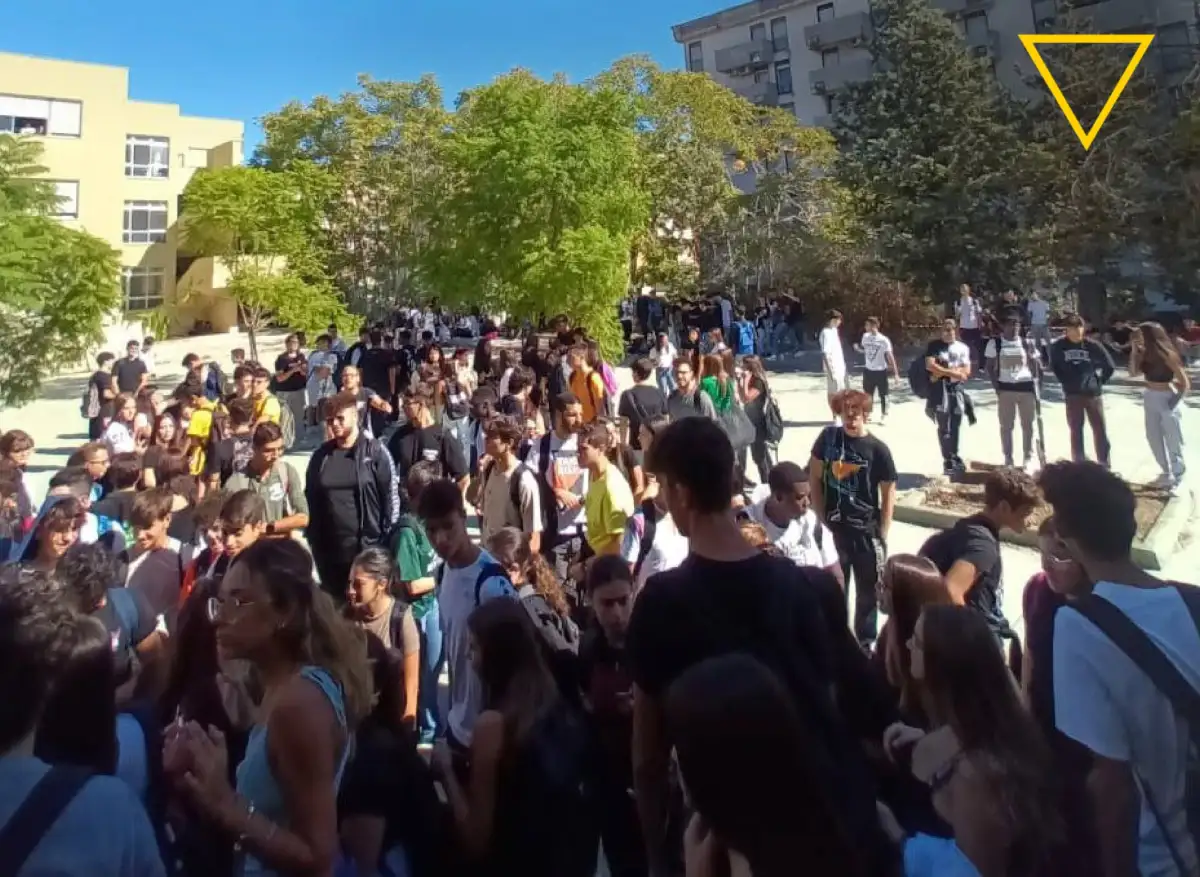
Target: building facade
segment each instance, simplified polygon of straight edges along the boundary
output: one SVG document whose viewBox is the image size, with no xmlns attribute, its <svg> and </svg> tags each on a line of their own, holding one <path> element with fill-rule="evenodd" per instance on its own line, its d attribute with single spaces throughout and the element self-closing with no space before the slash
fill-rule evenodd
<svg viewBox="0 0 1200 877">
<path fill-rule="evenodd" d="M 868 48 L 872 25 L 869 0 L 754 0 L 673 27 L 674 38 L 683 48 L 686 69 L 703 72 L 752 101 L 793 111 L 803 124 L 829 126 L 840 90 L 871 75 L 874 67 Z M 1063 8 L 1072 4 L 1091 20 L 1098 33 L 1156 33 L 1155 48 L 1147 62 L 1168 73 L 1190 70 L 1195 62 L 1197 3 L 1193 0 L 928 0 L 951 17 L 971 53 L 989 60 L 999 80 L 1016 94 L 1028 93 L 1027 79 L 1037 75 L 1018 35 L 1050 30 Z"/>
<path fill-rule="evenodd" d="M 177 105 L 131 100 L 128 96 L 129 71 L 124 68 L 0 53 L 0 132 L 35 137 L 45 147 L 41 161 L 60 194 L 59 220 L 108 241 L 121 255 L 124 311 L 114 317 L 108 333 L 116 343 L 141 332 L 138 316 L 164 304 L 169 305 L 172 333 L 184 333 L 203 323 L 220 332 L 237 325 L 236 305 L 223 293 L 226 273 L 213 259 L 194 259 L 179 250 L 178 222 L 182 192 L 195 170 L 242 163 L 244 128 L 242 121 L 186 116 Z"/>
</svg>

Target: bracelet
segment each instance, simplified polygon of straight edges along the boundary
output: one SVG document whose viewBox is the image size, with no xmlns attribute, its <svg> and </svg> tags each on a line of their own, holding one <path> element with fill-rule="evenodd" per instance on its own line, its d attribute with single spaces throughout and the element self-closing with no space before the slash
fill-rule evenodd
<svg viewBox="0 0 1200 877">
<path fill-rule="evenodd" d="M 248 837 L 253 817 L 256 812 L 256 808 L 253 802 L 248 802 L 244 826 L 243 830 L 239 833 L 234 843 L 233 848 L 235 852 L 241 852 Z"/>
</svg>

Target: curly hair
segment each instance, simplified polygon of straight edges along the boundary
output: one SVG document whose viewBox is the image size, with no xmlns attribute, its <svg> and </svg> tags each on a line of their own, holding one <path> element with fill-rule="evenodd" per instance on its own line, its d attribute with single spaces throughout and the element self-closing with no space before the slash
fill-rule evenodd
<svg viewBox="0 0 1200 877">
<path fill-rule="evenodd" d="M 287 618 L 277 634 L 296 660 L 323 668 L 339 683 L 343 694 L 348 723 L 353 728 L 370 713 L 373 703 L 373 678 L 368 659 L 364 632 L 341 616 L 329 595 L 322 591 L 313 579 L 313 559 L 305 548 L 294 540 L 259 540 L 246 548 L 233 559 L 229 569 L 242 566 L 262 585 L 276 611 Z"/>
<path fill-rule="evenodd" d="M 993 509 L 1005 502 L 1012 510 L 1031 509 L 1037 506 L 1040 496 L 1038 485 L 1032 476 L 1022 469 L 1014 467 L 1005 467 L 994 470 L 987 475 L 984 485 L 985 507 Z"/>
<path fill-rule="evenodd" d="M 487 549 L 505 569 L 517 568 L 521 570 L 526 580 L 543 599 L 561 616 L 569 616 L 570 608 L 560 582 L 541 555 L 531 550 L 529 535 L 514 527 L 503 527 L 487 539 Z"/>
<path fill-rule="evenodd" d="M 71 601 L 78 612 L 89 614 L 98 608 L 104 600 L 109 589 L 120 585 L 118 565 L 113 553 L 100 544 L 83 544 L 77 543 L 69 548 L 57 564 L 55 571 L 64 586 L 64 596 Z"/>
</svg>

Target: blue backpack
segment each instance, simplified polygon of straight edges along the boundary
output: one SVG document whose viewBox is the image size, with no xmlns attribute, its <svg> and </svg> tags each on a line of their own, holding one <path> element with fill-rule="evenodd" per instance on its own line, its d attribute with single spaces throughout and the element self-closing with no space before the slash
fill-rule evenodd
<svg viewBox="0 0 1200 877">
<path fill-rule="evenodd" d="M 746 320 L 739 320 L 736 324 L 737 328 L 736 353 L 740 355 L 754 354 L 755 340 L 755 331 L 752 323 Z"/>
</svg>

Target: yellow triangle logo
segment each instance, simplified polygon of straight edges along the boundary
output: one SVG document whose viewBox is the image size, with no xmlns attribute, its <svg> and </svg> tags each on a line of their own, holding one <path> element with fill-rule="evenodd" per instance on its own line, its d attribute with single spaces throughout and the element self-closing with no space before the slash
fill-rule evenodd
<svg viewBox="0 0 1200 877">
<path fill-rule="evenodd" d="M 1040 35 L 1020 34 L 1020 38 L 1035 66 L 1085 150 L 1090 148 L 1147 51 L 1154 38 L 1154 34 L 1124 34 L 1102 35 L 1085 34 L 1063 35 Z M 1057 44 L 1113 44 L 1136 45 L 1137 49 L 1120 79 L 1090 129 L 1085 131 L 1041 55 L 1038 46 Z"/>
</svg>

